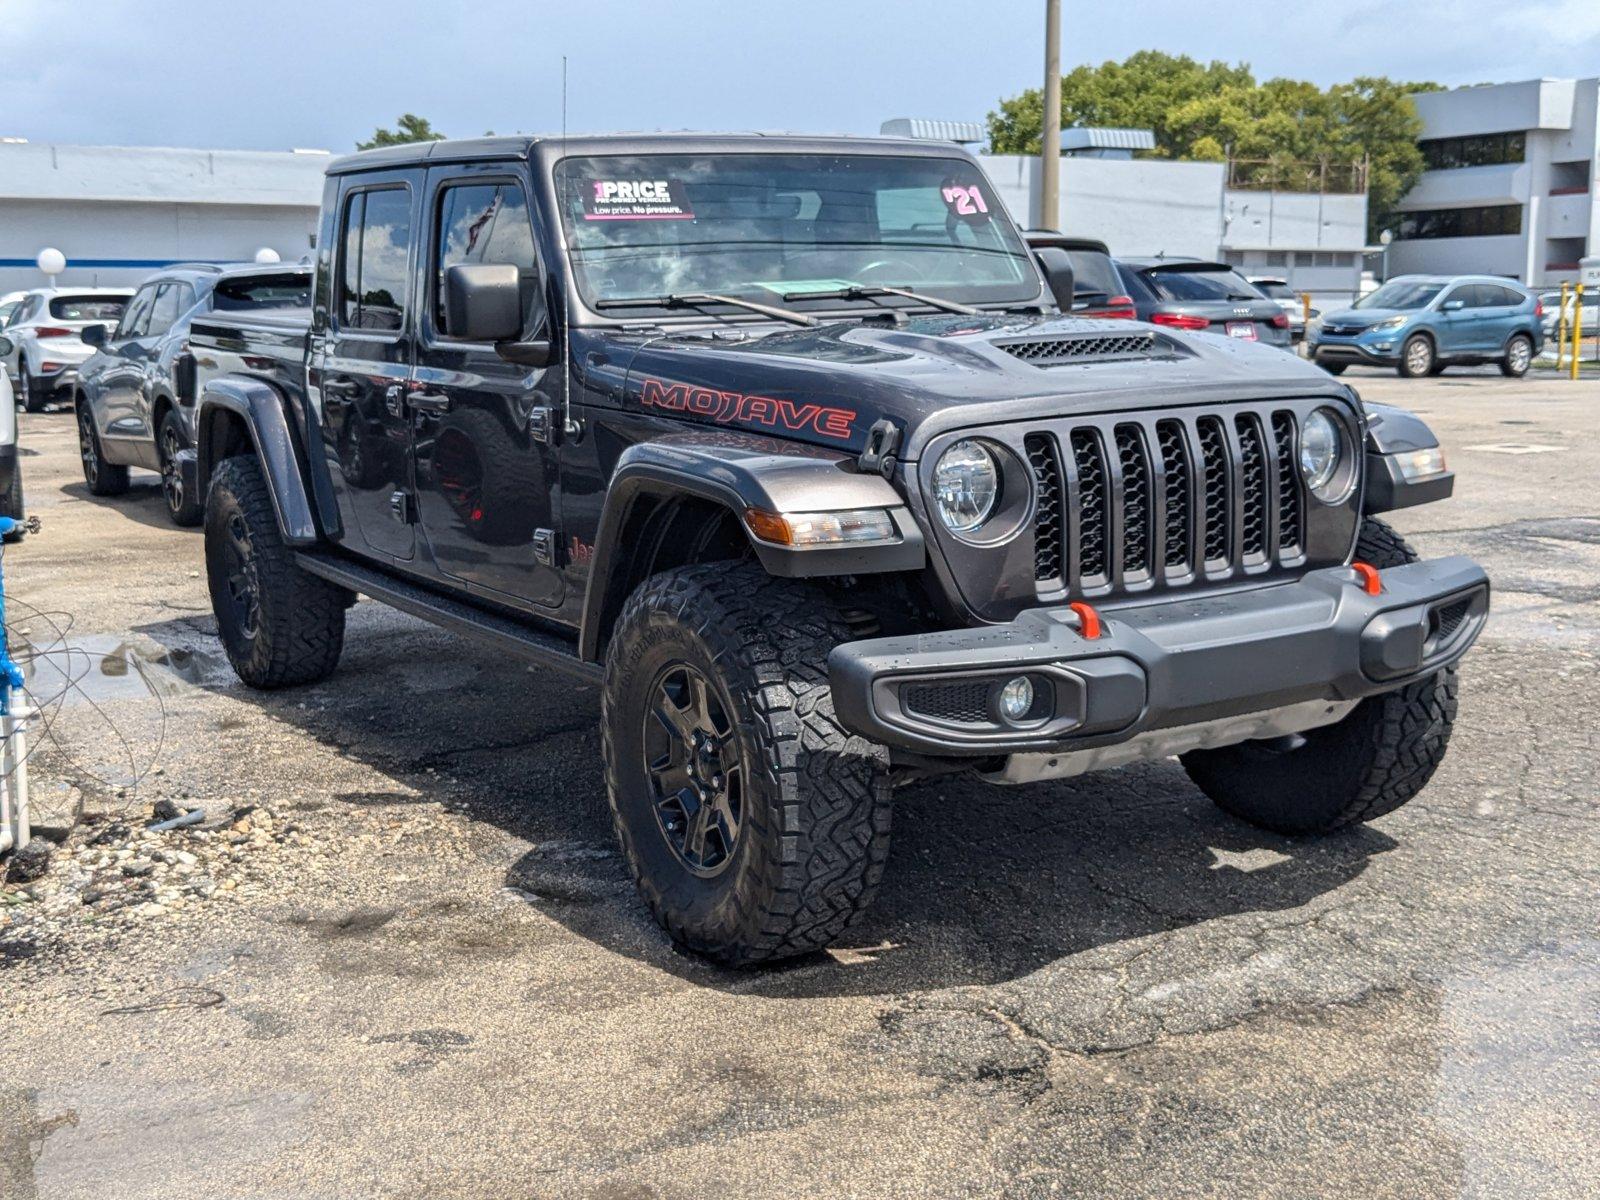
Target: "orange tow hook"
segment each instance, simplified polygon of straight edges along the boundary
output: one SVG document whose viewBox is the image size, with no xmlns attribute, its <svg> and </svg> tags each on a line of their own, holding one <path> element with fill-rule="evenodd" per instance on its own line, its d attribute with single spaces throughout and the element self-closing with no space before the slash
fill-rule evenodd
<svg viewBox="0 0 1600 1200">
<path fill-rule="evenodd" d="M 1080 618 L 1079 634 L 1087 640 L 1095 640 L 1100 637 L 1102 630 L 1101 618 L 1094 608 L 1088 604 L 1080 601 L 1070 603 L 1068 607 Z"/>
<path fill-rule="evenodd" d="M 1357 561 L 1350 564 L 1360 579 L 1363 589 L 1367 594 L 1375 596 L 1382 594 L 1382 582 L 1378 570 L 1369 564 Z"/>
</svg>

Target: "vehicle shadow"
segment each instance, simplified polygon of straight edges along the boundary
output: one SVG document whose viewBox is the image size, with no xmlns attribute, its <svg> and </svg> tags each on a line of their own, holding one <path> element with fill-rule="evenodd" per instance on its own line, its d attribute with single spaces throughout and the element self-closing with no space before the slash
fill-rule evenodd
<svg viewBox="0 0 1600 1200">
<path fill-rule="evenodd" d="M 1377 830 L 1361 828 L 1311 842 L 1263 833 L 1219 812 L 1170 760 L 1034 787 L 1003 788 L 960 777 L 907 786 L 896 795 L 892 856 L 875 905 L 830 953 L 759 971 L 729 971 L 674 950 L 646 913 L 615 847 L 600 766 L 598 691 L 551 672 L 529 670 L 374 604 L 355 608 L 340 670 L 322 685 L 273 693 L 248 691 L 221 662 L 210 615 L 163 621 L 137 629 L 159 642 L 211 655 L 219 667 L 192 681 L 251 704 L 394 780 L 395 790 L 329 796 L 328 805 L 404 804 L 440 800 L 531 845 L 505 869 L 505 883 L 530 905 L 597 944 L 706 987 L 777 997 L 883 994 L 1011 980 L 1074 955 L 1222 917 L 1294 909 L 1359 877 L 1371 857 L 1396 845 Z"/>
<path fill-rule="evenodd" d="M 196 533 L 199 529 L 183 529 L 172 522 L 162 489 L 160 476 L 153 473 L 138 473 L 131 478 L 129 489 L 125 494 L 110 496 L 97 496 L 92 494 L 85 483 L 78 481 L 64 485 L 59 489 L 63 495 L 115 512 L 134 522 L 151 527 L 185 533 Z"/>
</svg>

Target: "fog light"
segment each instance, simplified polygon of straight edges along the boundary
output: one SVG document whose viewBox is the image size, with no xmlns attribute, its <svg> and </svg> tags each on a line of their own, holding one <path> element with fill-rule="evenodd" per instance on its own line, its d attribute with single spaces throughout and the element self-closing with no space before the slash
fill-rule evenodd
<svg viewBox="0 0 1600 1200">
<path fill-rule="evenodd" d="M 1033 708 L 1034 698 L 1034 686 L 1027 676 L 1019 676 L 1006 683 L 999 694 L 999 709 L 1001 714 L 1007 721 L 1015 723 L 1024 720 Z"/>
</svg>

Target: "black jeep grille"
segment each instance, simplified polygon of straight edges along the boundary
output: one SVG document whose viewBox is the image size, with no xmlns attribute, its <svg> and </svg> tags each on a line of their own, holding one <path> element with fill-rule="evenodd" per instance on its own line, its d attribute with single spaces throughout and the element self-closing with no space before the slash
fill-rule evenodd
<svg viewBox="0 0 1600 1200">
<path fill-rule="evenodd" d="M 1037 484 L 1035 575 L 1041 593 L 1066 592 L 1091 596 L 1157 584 L 1180 585 L 1203 579 L 1221 580 L 1246 571 L 1292 566 L 1304 560 L 1304 506 L 1296 456 L 1297 417 L 1293 410 L 1254 407 L 1229 413 L 1210 411 L 1157 419 L 1068 422 L 1027 433 L 1022 441 Z"/>
<path fill-rule="evenodd" d="M 1085 336 L 996 343 L 999 348 L 1022 360 L 1044 367 L 1094 360 L 1148 358 L 1156 353 L 1155 335 L 1152 331 L 1125 334 Z"/>
</svg>

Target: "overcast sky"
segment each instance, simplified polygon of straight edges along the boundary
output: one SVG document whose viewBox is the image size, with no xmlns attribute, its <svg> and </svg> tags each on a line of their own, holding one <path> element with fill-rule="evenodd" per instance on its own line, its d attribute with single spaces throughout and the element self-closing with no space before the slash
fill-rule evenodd
<svg viewBox="0 0 1600 1200">
<path fill-rule="evenodd" d="M 980 121 L 999 99 L 1039 83 L 1043 0 L 470 0 L 0 0 L 0 134 L 67 143 L 249 148 L 320 147 L 342 152 L 403 111 L 415 111 L 452 136 L 559 129 L 561 56 L 569 59 L 569 122 L 571 130 L 744 128 L 869 133 L 894 115 Z M 1142 47 L 1250 63 L 1260 77 L 1289 75 L 1328 84 L 1366 73 L 1458 84 L 1600 73 L 1600 0 L 1259 0 L 1231 5 L 1180 0 L 1065 0 L 1063 66 L 1122 57 Z"/>
</svg>

